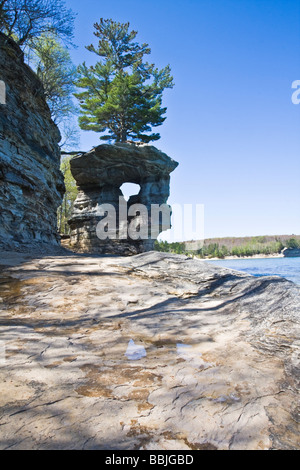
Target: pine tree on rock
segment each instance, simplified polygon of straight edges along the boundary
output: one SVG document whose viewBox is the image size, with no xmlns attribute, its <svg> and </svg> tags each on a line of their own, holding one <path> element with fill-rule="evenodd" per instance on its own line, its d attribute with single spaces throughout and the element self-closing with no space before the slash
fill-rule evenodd
<svg viewBox="0 0 300 470">
<path fill-rule="evenodd" d="M 154 65 L 144 61 L 144 56 L 149 55 L 151 51 L 148 45 L 135 42 L 137 31 L 129 31 L 129 23 L 121 24 L 110 19 L 106 20 L 102 19 L 95 26 L 95 35 L 99 40 L 97 48 L 93 45 L 87 46 L 88 50 L 98 55 L 101 59 L 93 66 L 88 67 L 84 62 L 78 69 L 80 77 L 76 85 L 85 91 L 75 94 L 80 103 L 81 113 L 79 120 L 80 127 L 84 130 L 91 130 L 104 134 L 99 139 L 106 140 L 114 140 L 118 142 L 125 142 L 129 139 L 144 142 L 149 142 L 160 138 L 160 133 L 152 133 L 152 127 L 160 126 L 165 120 L 166 107 L 162 107 L 162 99 L 163 91 L 174 86 L 169 65 L 159 71 Z"/>
</svg>

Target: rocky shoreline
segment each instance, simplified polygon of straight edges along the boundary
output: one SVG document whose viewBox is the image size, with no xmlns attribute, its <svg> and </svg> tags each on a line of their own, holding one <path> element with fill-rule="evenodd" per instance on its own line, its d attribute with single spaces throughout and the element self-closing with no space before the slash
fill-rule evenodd
<svg viewBox="0 0 300 470">
<path fill-rule="evenodd" d="M 223 258 L 219 258 L 213 257 L 215 258 L 206 258 L 202 260 L 239 260 L 258 259 L 271 259 L 282 258 L 286 257 L 282 254 L 278 254 L 268 255 L 261 254 L 257 255 L 254 255 L 245 257 L 231 256 L 226 256 Z M 195 259 L 201 259 L 196 257 L 195 257 Z"/>
<path fill-rule="evenodd" d="M 68 252 L 62 255 L 54 254 L 33 256 L 29 254 L 2 253 L 1 260 L 1 376 L 0 449 L 121 449 L 236 450 L 299 449 L 299 338 L 300 308 L 299 287 L 289 281 L 273 277 L 257 278 L 183 256 L 152 252 L 130 257 L 80 255 Z"/>
</svg>

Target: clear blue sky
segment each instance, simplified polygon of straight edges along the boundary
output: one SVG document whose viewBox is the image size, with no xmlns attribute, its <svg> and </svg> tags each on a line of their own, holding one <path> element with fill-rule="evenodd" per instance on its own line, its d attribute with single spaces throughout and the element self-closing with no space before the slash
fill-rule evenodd
<svg viewBox="0 0 300 470">
<path fill-rule="evenodd" d="M 151 60 L 160 68 L 170 63 L 175 83 L 174 90 L 166 90 L 164 103 L 168 109 L 166 122 L 158 130 L 162 137 L 155 145 L 181 164 L 172 175 L 170 204 L 205 204 L 205 237 L 240 236 L 286 234 L 300 234 L 300 106 L 292 103 L 292 82 L 300 79 L 300 0 L 108 0 L 67 0 L 66 4 L 79 14 L 76 21 L 75 40 L 78 48 L 72 52 L 73 63 L 94 62 L 94 55 L 86 50 L 84 46 L 96 41 L 93 35 L 93 24 L 102 17 L 130 23 L 132 28 L 138 31 L 138 40 L 149 44 L 152 50 Z M 92 132 L 83 132 L 81 138 L 81 149 L 88 150 L 99 143 L 98 136 Z"/>
</svg>

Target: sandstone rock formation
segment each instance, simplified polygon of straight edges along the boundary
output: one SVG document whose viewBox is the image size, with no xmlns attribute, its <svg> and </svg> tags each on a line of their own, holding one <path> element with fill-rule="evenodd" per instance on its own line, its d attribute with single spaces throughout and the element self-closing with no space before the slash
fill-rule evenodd
<svg viewBox="0 0 300 470">
<path fill-rule="evenodd" d="M 278 277 L 255 277 L 182 256 L 151 252 L 127 258 L 72 255 L 32 259 L 5 252 L 0 260 L 5 267 L 0 274 L 0 429 L 0 449 L 159 449 L 182 449 L 257 450 L 300 449 L 299 420 L 299 396 L 300 374 L 299 347 L 300 307 L 299 286 Z"/>
<path fill-rule="evenodd" d="M 294 248 L 285 248 L 282 252 L 282 253 L 284 256 L 285 257 L 300 257 L 300 249 Z"/>
<path fill-rule="evenodd" d="M 124 225 L 119 224 L 120 210 L 119 202 L 125 203 L 120 187 L 126 182 L 139 184 L 141 189 L 138 195 L 130 198 L 125 211 L 129 210 L 135 204 L 143 204 L 147 209 L 149 217 L 145 222 L 154 229 L 157 235 L 166 227 L 161 225 L 154 228 L 154 221 L 151 217 L 151 204 L 161 205 L 166 203 L 169 195 L 170 174 L 179 164 L 154 147 L 145 145 L 128 144 L 102 145 L 98 146 L 88 153 L 74 157 L 71 161 L 71 170 L 79 189 L 79 193 L 74 205 L 74 211 L 69 222 L 71 229 L 71 245 L 84 251 L 97 253 L 136 254 L 153 249 L 155 240 L 147 233 L 147 239 L 132 240 L 127 233 L 127 223 L 131 223 L 136 217 L 130 216 L 125 218 L 125 236 L 119 234 L 124 230 Z M 116 211 L 117 222 L 116 235 L 101 241 L 97 235 L 96 230 L 97 225 L 104 216 L 99 215 L 99 207 L 103 204 L 112 204 Z"/>
<path fill-rule="evenodd" d="M 36 75 L 24 62 L 23 54 L 17 45 L 0 33 L 0 79 L 5 85 L 5 104 L 0 104 L 0 247 L 20 248 L 29 244 L 44 242 L 48 244 L 58 244 L 56 211 L 61 202 L 64 189 L 63 177 L 59 169 L 60 165 L 60 150 L 58 145 L 60 134 L 58 129 L 51 119 L 50 112 L 45 100 L 42 86 Z"/>
</svg>

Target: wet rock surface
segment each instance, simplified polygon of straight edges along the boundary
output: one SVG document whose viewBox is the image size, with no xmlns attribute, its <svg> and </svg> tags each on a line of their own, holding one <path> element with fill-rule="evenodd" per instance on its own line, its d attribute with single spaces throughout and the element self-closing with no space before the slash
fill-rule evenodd
<svg viewBox="0 0 300 470">
<path fill-rule="evenodd" d="M 1 303 L 0 338 L 0 449 L 223 449 L 299 449 L 299 403 L 298 398 L 299 374 L 299 287 L 288 281 L 275 277 L 257 278 L 181 256 L 151 252 L 128 258 L 66 254 L 33 257 L 3 252 L 1 259 L 0 290 Z"/>
</svg>

